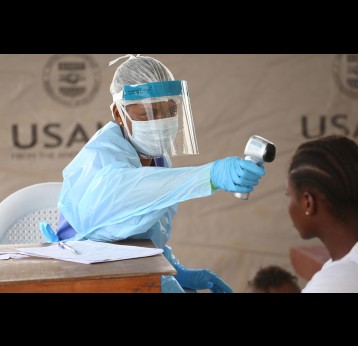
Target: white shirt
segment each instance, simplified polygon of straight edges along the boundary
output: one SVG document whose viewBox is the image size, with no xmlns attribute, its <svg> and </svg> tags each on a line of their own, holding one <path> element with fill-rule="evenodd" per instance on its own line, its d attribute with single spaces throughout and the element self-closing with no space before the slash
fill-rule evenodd
<svg viewBox="0 0 358 346">
<path fill-rule="evenodd" d="M 302 293 L 358 293 L 358 241 L 348 254 L 339 260 L 333 261 L 330 259 L 323 265 L 320 271 L 316 273 L 301 292 Z"/>
</svg>

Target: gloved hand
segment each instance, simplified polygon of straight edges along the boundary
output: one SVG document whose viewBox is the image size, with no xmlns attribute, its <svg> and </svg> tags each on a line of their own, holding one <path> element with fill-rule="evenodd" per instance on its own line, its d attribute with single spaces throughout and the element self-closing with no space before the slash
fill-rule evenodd
<svg viewBox="0 0 358 346">
<path fill-rule="evenodd" d="M 185 288 L 189 288 L 197 290 L 206 289 L 210 289 L 214 293 L 232 293 L 233 291 L 230 287 L 215 274 L 207 269 L 188 269 L 181 265 L 179 265 L 174 268 L 177 270 L 178 274 L 174 276 L 181 286 Z"/>
<path fill-rule="evenodd" d="M 46 222 L 41 222 L 39 225 L 42 234 L 47 241 L 48 242 L 58 242 L 59 240 L 58 236 L 52 228 L 50 224 Z"/>
<path fill-rule="evenodd" d="M 264 165 L 260 166 L 249 160 L 245 160 L 238 157 L 229 157 L 227 158 L 215 161 L 211 169 L 211 182 L 214 187 L 225 191 L 232 192 L 248 193 L 253 191 L 253 186 L 257 185 L 261 177 L 265 175 Z"/>
<path fill-rule="evenodd" d="M 171 246 L 165 245 L 163 254 L 174 267 L 178 273 L 174 277 L 182 287 L 193 289 L 195 290 L 206 289 L 210 289 L 214 293 L 231 293 L 233 292 L 231 288 L 221 280 L 218 276 L 207 269 L 188 269 L 181 265 L 177 258 L 173 255 Z"/>
</svg>

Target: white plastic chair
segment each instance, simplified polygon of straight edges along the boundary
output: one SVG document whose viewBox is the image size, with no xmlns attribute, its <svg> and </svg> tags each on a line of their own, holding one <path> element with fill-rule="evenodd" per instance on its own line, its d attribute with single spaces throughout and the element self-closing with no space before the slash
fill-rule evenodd
<svg viewBox="0 0 358 346">
<path fill-rule="evenodd" d="M 58 225 L 58 218 L 59 212 L 57 206 L 57 202 L 62 184 L 61 182 L 46 182 L 28 186 L 13 193 L 4 199 L 0 204 L 0 244 L 21 243 L 33 243 L 46 242 L 46 239 L 42 236 L 39 225 L 40 222 L 48 222 L 55 231 L 57 231 Z"/>
</svg>

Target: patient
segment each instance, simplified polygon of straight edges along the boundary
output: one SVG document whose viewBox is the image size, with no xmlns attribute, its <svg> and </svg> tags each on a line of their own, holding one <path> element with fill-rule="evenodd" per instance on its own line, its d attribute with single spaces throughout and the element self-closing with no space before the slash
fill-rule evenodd
<svg viewBox="0 0 358 346">
<path fill-rule="evenodd" d="M 248 292 L 251 293 L 300 293 L 300 288 L 297 283 L 297 277 L 293 275 L 284 269 L 278 266 L 272 265 L 260 269 L 256 274 L 253 279 L 248 282 Z"/>
<path fill-rule="evenodd" d="M 313 277 L 302 290 L 302 293 L 329 293 L 358 292 L 358 146 L 356 142 L 344 136 L 326 136 L 318 139 L 305 142 L 298 147 L 289 165 L 286 191 L 288 198 L 288 209 L 293 225 L 303 239 L 319 238 L 326 247 L 331 257 Z"/>
</svg>

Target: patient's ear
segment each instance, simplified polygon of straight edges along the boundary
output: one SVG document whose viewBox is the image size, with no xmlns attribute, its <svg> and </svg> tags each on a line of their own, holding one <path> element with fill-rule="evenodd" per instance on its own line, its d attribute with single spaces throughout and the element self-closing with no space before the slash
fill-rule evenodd
<svg viewBox="0 0 358 346">
<path fill-rule="evenodd" d="M 316 212 L 317 208 L 316 203 L 316 199 L 315 195 L 308 191 L 304 191 L 306 192 L 303 192 L 302 201 L 303 199 L 303 207 L 305 211 L 306 215 L 314 215 Z"/>
</svg>

